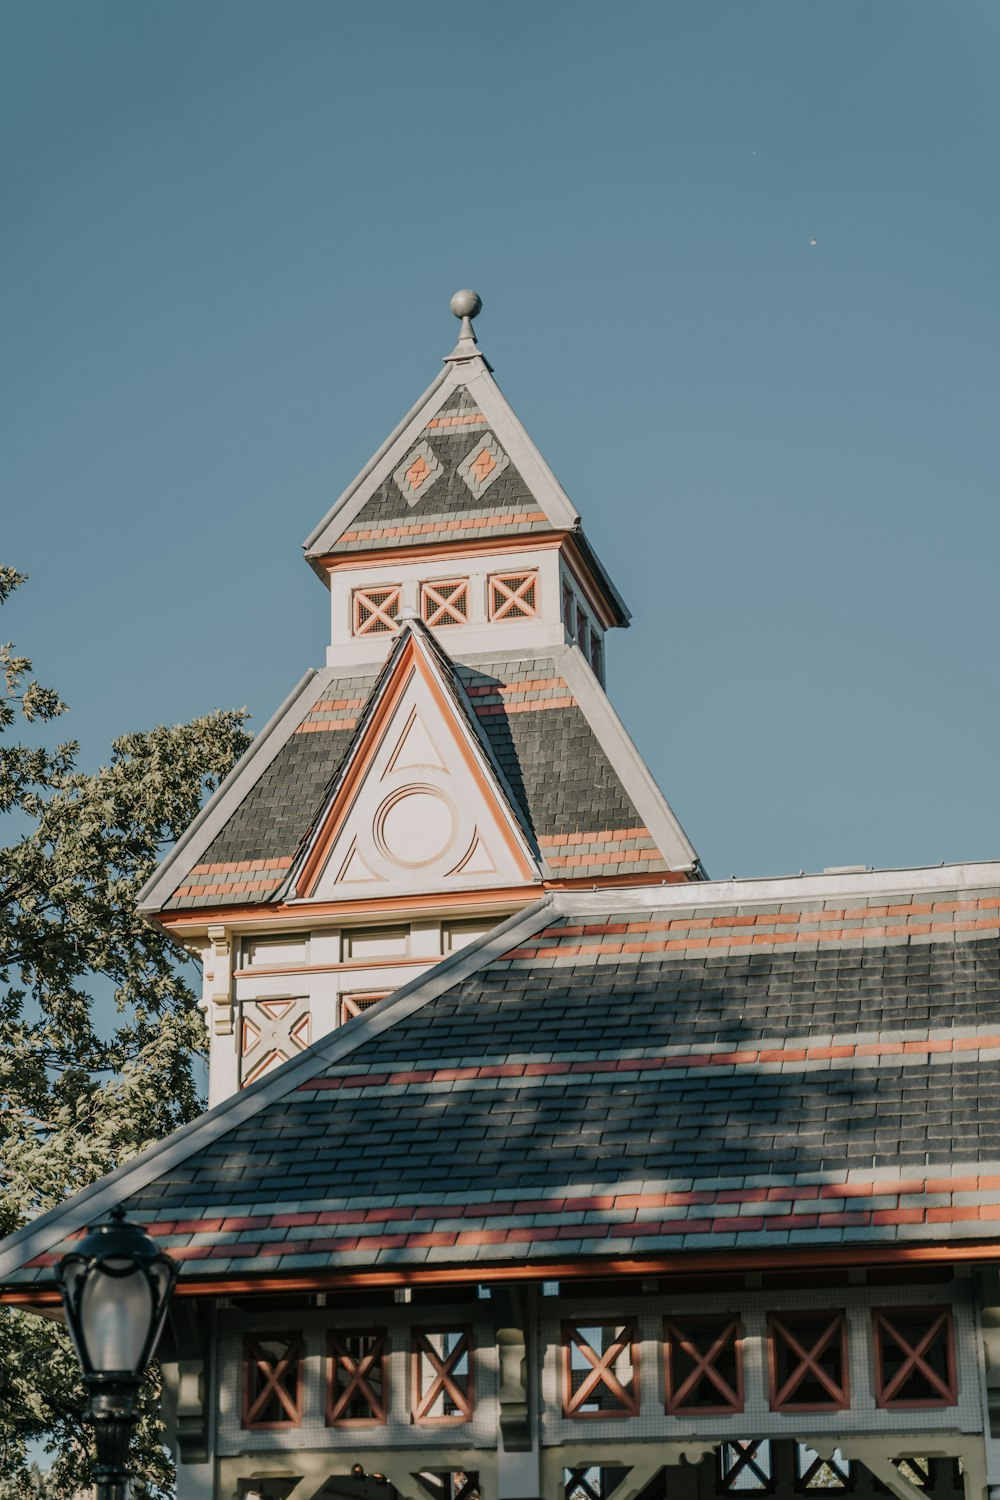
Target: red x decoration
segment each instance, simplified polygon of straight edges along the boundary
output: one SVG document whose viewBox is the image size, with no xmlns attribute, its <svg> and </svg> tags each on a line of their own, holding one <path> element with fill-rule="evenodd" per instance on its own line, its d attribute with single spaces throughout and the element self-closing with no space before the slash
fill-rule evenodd
<svg viewBox="0 0 1000 1500">
<path fill-rule="evenodd" d="M 607 1347 L 599 1353 L 575 1325 L 563 1324 L 564 1416 L 582 1419 L 635 1416 L 639 1414 L 639 1378 L 634 1324 L 630 1323 L 600 1323 L 585 1330 L 600 1329 L 602 1343 L 607 1342 Z M 623 1383 L 615 1367 L 623 1356 L 629 1361 L 630 1373 Z M 578 1351 L 589 1368 L 582 1371 L 573 1366 L 573 1350 Z"/>
<path fill-rule="evenodd" d="M 396 632 L 397 627 L 396 618 L 399 612 L 401 601 L 401 586 L 387 586 L 382 588 L 355 589 L 353 594 L 354 634 L 358 636 L 370 633 Z"/>
<path fill-rule="evenodd" d="M 336 1426 L 383 1425 L 387 1419 L 386 1386 L 386 1340 L 384 1330 L 364 1332 L 353 1331 L 347 1332 L 330 1332 L 328 1344 L 327 1379 L 327 1424 Z"/>
<path fill-rule="evenodd" d="M 302 1341 L 298 1335 L 264 1335 L 246 1338 L 244 1346 L 243 1427 L 261 1430 L 300 1425 L 302 1418 Z"/>
<path fill-rule="evenodd" d="M 460 1423 L 471 1420 L 473 1405 L 472 1350 L 471 1332 L 467 1329 L 435 1330 L 415 1330 L 413 1331 L 412 1368 L 413 1421 L 424 1423 Z M 456 1339 L 449 1353 L 440 1352 L 447 1349 L 449 1337 Z M 440 1400 L 443 1410 L 435 1414 L 434 1407 Z M 433 1342 L 440 1341 L 440 1351 Z M 465 1370 L 458 1369 L 465 1362 Z"/>
<path fill-rule="evenodd" d="M 490 579 L 490 621 L 498 621 L 506 618 L 513 619 L 533 618 L 537 613 L 537 590 L 538 576 L 536 572 L 492 575 Z"/>
<path fill-rule="evenodd" d="M 665 1390 L 665 1408 L 668 1415 L 695 1413 L 707 1415 L 723 1415 L 743 1410 L 744 1402 L 741 1349 L 741 1332 L 739 1318 L 734 1317 L 719 1319 L 664 1319 Z"/>
<path fill-rule="evenodd" d="M 873 1314 L 876 1403 L 882 1409 L 914 1409 L 955 1405 L 958 1399 L 952 1317 L 949 1308 L 912 1307 L 903 1309 L 877 1309 Z"/>
<path fill-rule="evenodd" d="M 840 1410 L 849 1406 L 846 1348 L 846 1321 L 844 1312 L 824 1312 L 775 1315 L 768 1316 L 770 1383 L 770 1405 L 774 1411 L 809 1411 Z"/>
<path fill-rule="evenodd" d="M 447 625 L 468 623 L 468 579 L 460 579 L 421 584 L 422 617 L 429 626 L 436 627 Z"/>
</svg>

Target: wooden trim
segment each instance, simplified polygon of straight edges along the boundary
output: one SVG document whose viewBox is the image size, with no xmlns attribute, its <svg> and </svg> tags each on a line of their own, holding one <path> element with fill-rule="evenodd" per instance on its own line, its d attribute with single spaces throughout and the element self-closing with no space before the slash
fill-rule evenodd
<svg viewBox="0 0 1000 1500">
<path fill-rule="evenodd" d="M 426 956 L 405 956 L 350 960 L 335 963 L 278 968 L 259 966 L 235 970 L 232 977 L 239 979 L 269 978 L 311 973 L 360 971 L 384 967 L 401 967 L 421 965 L 430 966 L 440 961 L 442 954 Z"/>
<path fill-rule="evenodd" d="M 326 1363 L 326 1426 L 367 1429 L 387 1424 L 389 1403 L 387 1329 L 341 1329 L 328 1331 Z M 372 1411 L 369 1417 L 346 1417 L 339 1415 L 348 1405 L 356 1391 Z M 373 1347 L 357 1360 L 348 1353 L 345 1341 L 351 1338 L 369 1338 L 374 1340 Z M 338 1395 L 336 1379 L 338 1366 L 343 1366 L 349 1379 L 346 1387 Z M 379 1391 L 374 1390 L 368 1378 L 377 1363 Z"/>
<path fill-rule="evenodd" d="M 301 902 L 187 909 L 148 914 L 150 919 L 171 930 L 195 932 L 207 926 L 224 924 L 228 927 L 283 922 L 283 932 L 293 931 L 287 924 L 293 919 L 303 928 L 329 918 L 337 919 L 330 925 L 343 926 L 342 918 L 365 917 L 379 922 L 384 917 L 402 920 L 412 913 L 431 908 L 446 915 L 452 908 L 499 908 L 503 916 L 511 913 L 506 908 L 530 904 L 548 887 L 548 883 L 537 882 L 529 885 L 492 888 L 486 887 L 470 891 L 441 891 L 434 893 L 305 904 Z M 553 889 L 576 884 L 588 888 L 604 883 L 624 884 L 628 876 L 606 882 L 599 878 L 554 883 Z M 651 883 L 658 884 L 669 877 L 661 873 Z M 272 929 L 263 926 L 264 933 Z"/>
<path fill-rule="evenodd" d="M 255 1431 L 283 1431 L 301 1426 L 303 1417 L 303 1339 L 301 1333 L 265 1332 L 244 1335 L 242 1387 L 242 1428 Z M 288 1414 L 288 1419 L 268 1422 L 255 1421 L 255 1414 L 264 1408 L 272 1395 L 276 1396 L 280 1405 Z M 287 1343 L 287 1351 L 274 1366 L 263 1354 L 260 1343 L 267 1338 Z M 289 1365 L 295 1378 L 294 1397 L 289 1396 L 282 1383 Z M 252 1377 L 255 1373 L 264 1379 L 264 1388 L 251 1398 Z"/>
<path fill-rule="evenodd" d="M 405 643 L 392 680 L 366 729 L 357 754 L 349 766 L 343 782 L 328 809 L 317 839 L 305 860 L 296 884 L 297 893 L 308 898 L 319 881 L 337 837 L 352 807 L 362 783 L 382 744 L 386 730 L 398 705 L 414 677 L 420 677 L 450 729 L 454 743 L 464 764 L 496 811 L 496 822 L 509 853 L 525 879 L 530 879 L 531 871 L 519 842 L 510 824 L 510 816 L 486 783 L 477 758 L 455 718 L 455 711 L 444 695 L 423 654 L 411 636 Z"/>
<path fill-rule="evenodd" d="M 574 535 L 569 532 L 563 551 L 563 558 L 574 580 L 604 629 L 614 628 L 621 623 L 627 623 L 627 619 L 621 620 L 618 608 L 608 597 L 584 559 Z"/>
<path fill-rule="evenodd" d="M 428 562 L 449 561 L 458 556 L 476 556 L 557 548 L 573 534 L 567 530 L 553 531 L 481 538 L 443 544 L 439 542 L 402 547 L 364 550 L 348 554 L 327 555 L 309 560 L 329 574 L 347 569 L 357 569 L 415 561 Z"/>
<path fill-rule="evenodd" d="M 717 1449 L 716 1476 L 716 1492 L 721 1495 L 755 1495 L 774 1494 L 776 1485 L 773 1444 L 773 1438 L 743 1439 L 729 1438 L 722 1440 Z M 759 1486 L 742 1490 L 735 1483 L 742 1470 L 749 1468 L 760 1482 Z M 759 1463 L 757 1451 L 762 1443 L 768 1443 L 768 1454 L 769 1472 L 765 1474 Z M 736 1460 L 730 1469 L 723 1474 L 722 1461 L 726 1447 L 736 1452 Z"/>
<path fill-rule="evenodd" d="M 574 1420 L 616 1420 L 640 1415 L 640 1399 L 638 1348 L 635 1322 L 631 1319 L 612 1319 L 603 1317 L 591 1320 L 585 1325 L 607 1329 L 622 1328 L 621 1332 L 603 1354 L 598 1353 L 580 1334 L 578 1326 L 579 1320 L 562 1322 L 562 1416 Z M 620 1409 L 601 1409 L 597 1411 L 583 1411 L 579 1408 L 603 1386 L 620 1404 Z M 573 1346 L 580 1351 L 592 1366 L 575 1392 L 572 1383 L 573 1372 L 571 1360 Z M 619 1379 L 614 1368 L 616 1362 L 627 1350 L 633 1373 L 627 1389 Z"/>
<path fill-rule="evenodd" d="M 369 584 L 356 586 L 352 591 L 352 633 L 356 638 L 370 634 L 393 635 L 399 632 L 398 616 L 402 603 L 402 584 Z M 371 596 L 384 593 L 389 596 L 378 604 Z M 367 618 L 362 622 L 361 615 L 362 610 L 368 610 Z"/>
<path fill-rule="evenodd" d="M 806 1268 L 838 1270 L 850 1267 L 898 1267 L 997 1262 L 996 1239 L 971 1244 L 962 1242 L 927 1245 L 888 1245 L 706 1252 L 690 1252 L 673 1257 L 627 1258 L 580 1258 L 568 1261 L 500 1264 L 481 1263 L 429 1268 L 415 1267 L 403 1270 L 325 1271 L 316 1269 L 279 1276 L 225 1276 L 180 1281 L 173 1295 L 190 1297 L 244 1295 L 260 1292 L 286 1292 L 440 1285 L 476 1285 L 485 1282 L 564 1280 L 604 1278 L 614 1276 L 661 1276 L 763 1271 L 774 1274 Z M 58 1289 L 33 1286 L 0 1292 L 0 1304 L 40 1310 L 62 1304 Z"/>
<path fill-rule="evenodd" d="M 958 1390 L 952 1309 L 948 1306 L 877 1308 L 872 1311 L 875 1406 L 884 1410 L 906 1410 L 937 1409 L 958 1405 Z M 941 1392 L 941 1396 L 918 1399 L 900 1399 L 895 1395 L 913 1373 L 921 1375 Z M 912 1319 L 923 1315 L 927 1317 L 927 1330 L 914 1346 L 895 1326 L 893 1319 Z M 885 1379 L 886 1335 L 909 1357 L 890 1380 Z M 923 1356 L 933 1345 L 938 1335 L 944 1332 L 946 1376 L 944 1381 Z"/>
<path fill-rule="evenodd" d="M 471 1420 L 474 1409 L 474 1343 L 472 1329 L 468 1325 L 439 1327 L 425 1326 L 411 1328 L 411 1406 L 413 1423 L 423 1426 L 456 1426 Z M 460 1340 L 450 1355 L 441 1357 L 430 1343 L 430 1335 L 457 1334 Z M 447 1394 L 459 1409 L 454 1415 L 432 1416 L 427 1414 L 439 1394 Z M 456 1382 L 454 1367 L 464 1356 L 468 1360 L 468 1372 L 464 1393 Z M 427 1391 L 423 1389 L 422 1362 L 425 1358 L 430 1360 L 435 1372 Z"/>
<path fill-rule="evenodd" d="M 541 586 L 539 570 L 533 566 L 520 569 L 513 569 L 490 573 L 487 579 L 487 615 L 489 623 L 493 623 L 537 618 L 541 612 L 540 596 Z M 496 589 L 507 596 L 497 604 L 493 594 Z M 524 596 L 529 589 L 534 592 L 534 602 L 530 604 Z"/>
<path fill-rule="evenodd" d="M 745 1403 L 742 1325 L 738 1315 L 699 1315 L 666 1316 L 663 1321 L 664 1389 L 664 1409 L 668 1416 L 724 1416 L 743 1412 Z M 713 1384 L 722 1400 L 715 1404 L 690 1403 L 687 1398 L 693 1394 L 703 1377 Z M 731 1343 L 737 1372 L 735 1390 L 716 1368 L 716 1362 Z M 678 1384 L 674 1365 L 675 1342 L 682 1347 L 696 1367 Z M 703 1356 L 689 1336 L 693 1333 L 718 1329 L 718 1334 L 708 1352 Z"/>
<path fill-rule="evenodd" d="M 797 1311 L 767 1315 L 768 1346 L 769 1398 L 771 1410 L 778 1413 L 817 1413 L 844 1410 L 850 1407 L 850 1376 L 847 1339 L 846 1313 L 842 1310 Z M 809 1372 L 829 1394 L 829 1401 L 811 1402 L 794 1401 L 794 1394 Z M 818 1360 L 836 1340 L 839 1346 L 840 1364 L 840 1380 L 835 1380 L 819 1367 Z M 796 1336 L 796 1328 L 804 1323 L 820 1324 L 827 1320 L 822 1333 L 808 1346 Z M 782 1381 L 778 1370 L 779 1339 L 798 1362 Z"/>
</svg>

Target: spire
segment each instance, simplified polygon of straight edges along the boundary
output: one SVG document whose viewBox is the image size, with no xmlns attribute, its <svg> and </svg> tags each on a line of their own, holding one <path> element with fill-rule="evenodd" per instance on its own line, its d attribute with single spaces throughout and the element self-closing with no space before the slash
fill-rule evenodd
<svg viewBox="0 0 1000 1500">
<path fill-rule="evenodd" d="M 450 300 L 451 311 L 461 322 L 459 337 L 454 349 L 445 359 L 445 363 L 458 362 L 474 358 L 481 357 L 472 323 L 482 309 L 482 299 L 474 290 L 463 289 L 456 292 Z"/>
</svg>

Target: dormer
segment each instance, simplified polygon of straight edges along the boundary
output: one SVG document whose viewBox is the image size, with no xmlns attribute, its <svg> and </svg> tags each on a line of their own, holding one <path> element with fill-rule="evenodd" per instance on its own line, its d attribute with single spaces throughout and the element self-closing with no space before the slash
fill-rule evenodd
<svg viewBox="0 0 1000 1500">
<path fill-rule="evenodd" d="M 564 643 L 577 644 L 602 682 L 605 631 L 629 623 L 627 609 L 583 534 L 578 513 L 503 396 L 477 344 L 471 321 L 482 308 L 476 293 L 460 292 L 452 300 L 452 310 L 462 323 L 458 342 L 432 385 L 305 543 L 306 557 L 331 590 L 331 639 L 326 665 L 369 669 L 385 660 L 402 618 L 412 612 L 459 657 L 490 650 L 531 655 Z"/>
</svg>

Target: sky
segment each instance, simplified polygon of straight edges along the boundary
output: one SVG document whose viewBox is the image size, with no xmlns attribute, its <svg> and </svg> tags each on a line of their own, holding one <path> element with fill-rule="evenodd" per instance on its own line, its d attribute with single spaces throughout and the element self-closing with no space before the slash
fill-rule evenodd
<svg viewBox="0 0 1000 1500">
<path fill-rule="evenodd" d="M 1000 857 L 998 641 L 998 93 L 999 6 L 987 0 L 663 0 L 376 3 L 251 0 L 6 0 L 0 11 L 0 559 L 31 575 L 0 623 L 73 708 L 59 729 L 81 740 L 84 765 L 100 764 L 116 734 L 245 704 L 259 728 L 328 642 L 327 592 L 302 560 L 300 543 L 436 373 L 455 336 L 449 294 L 471 285 L 485 300 L 476 331 L 503 389 L 582 514 L 587 533 L 634 612 L 632 627 L 608 640 L 608 692 L 712 875 L 764 875 L 850 864 L 890 866 Z"/>
</svg>

